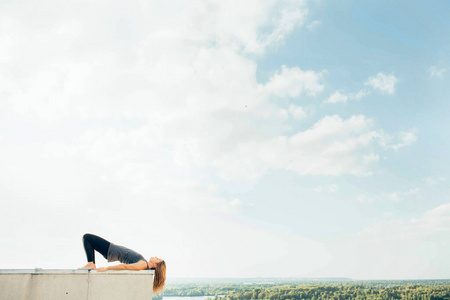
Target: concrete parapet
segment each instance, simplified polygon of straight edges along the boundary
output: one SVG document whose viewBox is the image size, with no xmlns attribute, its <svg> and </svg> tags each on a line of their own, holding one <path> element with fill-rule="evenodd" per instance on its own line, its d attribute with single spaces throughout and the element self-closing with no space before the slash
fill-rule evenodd
<svg viewBox="0 0 450 300">
<path fill-rule="evenodd" d="M 130 271 L 116 271 L 98 272 L 94 270 L 59 270 L 27 269 L 19 270 L 0 270 L 0 300 L 59 300 L 63 299 L 84 300 L 97 300 L 134 299 L 138 300 L 145 299 L 152 299 L 153 291 L 153 280 L 154 270 Z"/>
</svg>

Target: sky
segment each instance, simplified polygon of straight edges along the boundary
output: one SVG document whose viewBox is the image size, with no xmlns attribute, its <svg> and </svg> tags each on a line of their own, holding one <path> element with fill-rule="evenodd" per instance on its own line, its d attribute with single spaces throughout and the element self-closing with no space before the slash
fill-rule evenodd
<svg viewBox="0 0 450 300">
<path fill-rule="evenodd" d="M 93 233 L 142 253 L 146 257 L 157 256 L 167 260 L 167 277 L 347 277 L 357 279 L 450 279 L 449 240 L 450 227 L 449 150 L 450 70 L 449 2 L 443 1 L 359 1 L 303 0 L 189 1 L 45 0 L 41 1 L 0 1 L 0 257 L 0 268 L 78 268 L 86 263 L 81 241 L 83 233 Z M 108 263 L 97 254 L 97 267 Z"/>
</svg>

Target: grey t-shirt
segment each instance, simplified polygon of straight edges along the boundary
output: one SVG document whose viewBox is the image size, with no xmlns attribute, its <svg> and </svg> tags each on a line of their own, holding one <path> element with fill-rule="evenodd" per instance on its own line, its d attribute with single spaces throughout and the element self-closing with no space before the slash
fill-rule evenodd
<svg viewBox="0 0 450 300">
<path fill-rule="evenodd" d="M 108 248 L 107 258 L 108 262 L 120 261 L 122 263 L 126 264 L 130 264 L 135 263 L 141 260 L 145 261 L 146 262 L 145 258 L 140 254 L 130 249 L 123 246 L 117 245 L 111 243 L 109 249 Z"/>
</svg>

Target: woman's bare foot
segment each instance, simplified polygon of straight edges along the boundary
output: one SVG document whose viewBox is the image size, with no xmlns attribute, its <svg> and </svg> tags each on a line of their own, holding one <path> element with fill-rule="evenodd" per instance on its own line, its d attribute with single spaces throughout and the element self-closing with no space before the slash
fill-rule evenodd
<svg viewBox="0 0 450 300">
<path fill-rule="evenodd" d="M 96 269 L 96 267 L 95 263 L 91 262 L 89 262 L 84 266 L 77 269 L 88 269 L 86 270 Z"/>
</svg>

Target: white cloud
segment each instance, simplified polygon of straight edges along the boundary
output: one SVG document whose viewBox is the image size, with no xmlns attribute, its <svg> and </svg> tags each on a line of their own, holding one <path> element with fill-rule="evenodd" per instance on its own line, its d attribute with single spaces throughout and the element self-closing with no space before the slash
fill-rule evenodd
<svg viewBox="0 0 450 300">
<path fill-rule="evenodd" d="M 363 203 L 386 202 L 386 201 L 393 202 L 399 202 L 407 200 L 409 200 L 413 197 L 419 194 L 421 190 L 419 187 L 415 187 L 408 190 L 400 191 L 396 191 L 388 193 L 383 193 L 372 195 L 369 196 L 364 194 L 360 194 L 356 196 L 357 201 Z"/>
<path fill-rule="evenodd" d="M 241 51 L 263 53 L 266 48 L 279 45 L 290 31 L 303 24 L 303 18 L 307 11 L 303 1 L 233 1 L 215 4 L 202 1 L 189 2 L 190 9 L 180 9 L 187 4 L 183 1 L 157 5 L 142 1 L 124 7 L 121 1 L 108 2 L 106 10 L 99 14 L 101 4 L 74 2 L 62 7 L 49 1 L 42 4 L 54 26 L 44 26 L 38 17 L 26 18 L 22 15 L 32 8 L 22 7 L 22 12 L 3 10 L 11 30 L 2 32 L 8 38 L 7 51 L 15 54 L 3 69 L 7 78 L 5 87 L 9 102 L 16 112 L 28 117 L 58 120 L 76 115 L 88 118 L 127 117 L 148 116 L 154 112 L 154 103 L 163 109 L 176 112 L 184 109 L 180 101 L 194 102 L 199 108 L 203 104 L 217 106 L 228 103 L 232 106 L 244 99 L 253 99 L 259 96 L 244 94 L 236 99 L 237 91 L 254 79 L 255 64 L 241 55 Z M 17 78 L 18 73 L 10 71 L 29 67 L 30 71 Z M 121 106 L 123 100 L 127 102 L 126 110 Z M 87 14 L 80 7 L 90 8 Z M 229 15 L 233 15 L 233 22 L 229 22 Z M 236 103 L 229 103 L 232 98 Z M 304 76 L 311 75 L 306 71 Z M 313 91 L 305 87 L 308 92 Z"/>
<path fill-rule="evenodd" d="M 425 212 L 421 217 L 404 220 L 399 219 L 387 223 L 383 222 L 374 224 L 365 229 L 360 235 L 368 234 L 379 239 L 395 239 L 426 238 L 427 236 L 445 234 L 450 232 L 450 204 L 447 203 Z"/>
<path fill-rule="evenodd" d="M 445 68 L 439 69 L 439 68 L 435 66 L 431 66 L 428 70 L 429 77 L 432 78 L 430 79 L 437 78 L 442 79 L 444 74 L 447 70 Z"/>
<path fill-rule="evenodd" d="M 181 12 L 183 23 L 177 22 L 177 25 L 186 24 L 191 25 L 185 28 L 191 30 L 191 34 L 199 39 L 212 41 L 221 47 L 229 47 L 251 53 L 263 53 L 267 47 L 276 46 L 296 27 L 302 25 L 307 14 L 307 9 L 305 6 L 305 1 L 294 0 L 274 1 L 261 1 L 251 0 L 244 3 L 240 1 L 214 2 L 214 3 L 199 1 L 193 3 L 189 2 L 190 9 L 186 10 L 189 15 L 187 17 Z M 229 22 L 232 15 L 233 21 Z M 267 31 L 267 26 L 271 29 Z"/>
<path fill-rule="evenodd" d="M 428 185 L 431 186 L 436 185 L 445 181 L 446 181 L 446 178 L 442 176 L 438 176 L 436 177 L 432 177 L 424 178 L 424 182 Z"/>
<path fill-rule="evenodd" d="M 376 201 L 375 197 L 370 197 L 366 195 L 362 194 L 358 194 L 356 198 L 357 200 L 358 201 L 362 203 L 372 203 Z"/>
<path fill-rule="evenodd" d="M 298 120 L 302 120 L 306 118 L 307 117 L 307 113 L 305 109 L 304 108 L 299 106 L 291 105 L 288 110 L 290 115 L 295 119 Z"/>
<path fill-rule="evenodd" d="M 405 147 L 409 146 L 417 142 L 418 139 L 417 134 L 417 129 L 413 128 L 408 131 L 401 131 L 395 136 L 390 135 L 382 133 L 379 137 L 380 143 L 384 148 L 391 149 L 397 151 L 402 148 Z"/>
<path fill-rule="evenodd" d="M 314 188 L 314 191 L 318 193 L 325 193 L 334 194 L 338 192 L 339 190 L 339 186 L 336 184 L 331 184 L 329 185 L 320 185 Z"/>
<path fill-rule="evenodd" d="M 383 93 L 390 94 L 394 94 L 395 90 L 395 87 L 398 81 L 398 79 L 393 75 L 386 75 L 380 72 L 375 76 L 369 78 L 365 83 L 366 86 L 369 86 L 376 90 L 378 90 Z"/>
<path fill-rule="evenodd" d="M 378 155 L 371 150 L 375 150 L 381 134 L 372 129 L 372 121 L 363 116 L 354 116 L 344 121 L 339 116 L 327 116 L 320 120 L 307 130 L 298 132 L 293 135 L 241 141 L 227 151 L 222 148 L 220 153 L 204 153 L 196 155 L 211 160 L 207 165 L 212 165 L 219 173 L 221 178 L 228 180 L 256 180 L 271 169 L 285 169 L 294 171 L 302 175 L 327 175 L 336 176 L 342 174 L 365 175 L 370 174 L 371 166 L 378 161 Z M 209 147 L 200 147 L 197 149 L 205 149 Z"/>
<path fill-rule="evenodd" d="M 344 95 L 338 91 L 337 91 L 334 93 L 328 98 L 327 103 L 346 103 L 348 99 L 348 96 Z"/>
<path fill-rule="evenodd" d="M 263 46 L 276 44 L 284 39 L 286 35 L 292 31 L 296 27 L 303 24 L 307 13 L 307 9 L 305 6 L 305 1 L 297 0 L 285 0 L 284 5 L 277 6 L 282 8 L 279 12 L 280 17 L 276 19 L 278 21 L 274 27 L 274 30 L 268 35 L 263 43 L 262 42 Z M 273 3 L 277 3 L 275 0 Z"/>
<path fill-rule="evenodd" d="M 373 141 L 371 136 L 375 134 L 371 129 L 372 125 L 372 121 L 362 116 L 354 116 L 346 120 L 342 120 L 339 116 L 327 116 L 317 122 L 309 129 L 305 131 L 297 133 L 291 137 L 282 140 L 287 153 L 282 155 L 286 160 L 286 168 L 302 174 L 319 174 L 326 175 L 355 174 L 359 175 L 366 174 L 369 170 L 369 166 L 376 161 L 376 157 L 370 158 L 359 151 L 365 148 L 368 152 Z"/>
<path fill-rule="evenodd" d="M 383 217 L 386 218 L 391 218 L 395 216 L 395 213 L 391 212 L 385 212 L 384 214 L 383 212 Z"/>
<path fill-rule="evenodd" d="M 393 148 L 396 149 L 396 150 L 402 147 L 408 146 L 416 142 L 417 142 L 417 138 L 416 129 L 413 129 L 409 131 L 403 131 L 399 133 L 399 137 L 400 143 Z"/>
<path fill-rule="evenodd" d="M 334 92 L 327 100 L 326 103 L 330 103 L 334 104 L 339 103 L 345 103 L 349 100 L 360 100 L 364 97 L 370 94 L 370 92 L 365 90 L 360 90 L 359 92 L 353 93 L 347 95 L 339 91 Z"/>
<path fill-rule="evenodd" d="M 365 229 L 342 241 L 334 244 L 332 253 L 333 261 L 328 265 L 327 274 L 337 274 L 357 279 L 386 279 L 387 275 L 390 279 L 415 279 L 446 278 L 450 264 L 445 253 L 450 245 L 448 238 L 450 231 L 450 204 L 443 204 L 422 214 L 418 217 L 404 220 L 390 213 L 385 214 L 382 220 L 368 225 Z M 389 270 L 389 276 L 384 270 Z"/>
<path fill-rule="evenodd" d="M 318 27 L 323 23 L 317 20 L 315 20 L 311 22 L 306 26 L 309 31 L 312 31 L 318 28 Z"/>
<path fill-rule="evenodd" d="M 125 163 L 137 163 L 148 155 L 159 155 L 163 149 L 172 155 L 165 159 L 172 159 L 178 167 L 196 170 L 212 169 L 212 174 L 229 181 L 255 181 L 271 170 L 281 169 L 290 170 L 303 175 L 328 175 L 335 176 L 343 174 L 364 175 L 370 174 L 372 166 L 378 161 L 378 145 L 388 149 L 392 143 L 383 132 L 375 130 L 371 120 L 363 116 L 354 116 L 344 121 L 338 116 L 327 116 L 318 121 L 309 129 L 297 132 L 290 136 L 272 134 L 264 128 L 255 128 L 237 116 L 233 119 L 205 118 L 190 121 L 182 128 L 170 123 L 163 122 L 158 125 L 148 125 L 130 130 L 106 129 L 89 130 L 69 144 L 61 143 L 50 143 L 47 147 L 47 153 L 59 157 L 79 157 L 107 167 L 121 166 Z M 300 110 L 296 108 L 289 111 L 300 114 Z M 282 117 L 279 121 L 284 122 Z"/>
<path fill-rule="evenodd" d="M 324 89 L 324 86 L 319 82 L 322 76 L 322 73 L 317 73 L 313 71 L 304 71 L 297 67 L 291 68 L 284 66 L 282 66 L 281 72 L 274 74 L 269 81 L 264 87 L 266 93 L 281 97 L 289 97 L 293 98 L 298 97 L 303 94 L 314 96 L 319 93 Z"/>
<path fill-rule="evenodd" d="M 351 99 L 360 100 L 364 97 L 365 97 L 370 94 L 370 92 L 366 90 L 361 90 L 356 93 L 351 94 L 350 97 Z"/>
<path fill-rule="evenodd" d="M 416 188 L 418 187 L 405 191 L 399 192 L 394 192 L 389 194 L 388 197 L 390 200 L 395 202 L 404 201 L 406 197 L 407 198 L 416 195 L 419 193 L 420 193 L 420 188 Z"/>
</svg>

